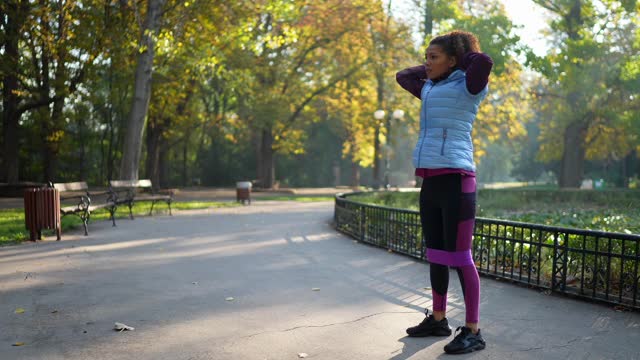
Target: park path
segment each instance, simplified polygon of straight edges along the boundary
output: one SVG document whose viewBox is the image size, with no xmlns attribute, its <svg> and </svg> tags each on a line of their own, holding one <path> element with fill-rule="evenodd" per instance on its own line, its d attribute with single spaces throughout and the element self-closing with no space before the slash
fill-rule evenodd
<svg viewBox="0 0 640 360">
<path fill-rule="evenodd" d="M 429 359 L 445 357 L 442 348 L 451 338 L 405 338 L 404 329 L 422 320 L 421 310 L 432 305 L 427 283 L 428 264 L 356 242 L 332 229 L 333 202 L 312 203 L 261 201 L 248 206 L 178 212 L 173 216 L 138 217 L 133 221 L 122 219 L 114 229 L 108 222 L 92 223 L 90 236 L 84 237 L 80 232 L 64 234 L 62 242 L 47 241 L 0 248 L 0 360 L 37 360 L 134 359 L 138 360 L 255 359 L 298 359 L 304 352 L 308 359 Z M 488 349 L 458 358 L 506 359 L 640 359 L 640 313 L 618 312 L 609 307 L 552 295 L 483 277 L 481 281 L 481 322 Z M 448 319 L 453 327 L 463 324 L 464 314 L 459 283 L 452 272 Z M 134 331 L 114 332 L 115 321 L 134 327 Z"/>
</svg>

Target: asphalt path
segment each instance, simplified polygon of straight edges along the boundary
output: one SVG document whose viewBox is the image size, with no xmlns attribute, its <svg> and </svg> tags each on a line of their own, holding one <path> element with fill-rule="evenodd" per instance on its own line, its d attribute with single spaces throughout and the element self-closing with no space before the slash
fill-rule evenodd
<svg viewBox="0 0 640 360">
<path fill-rule="evenodd" d="M 432 307 L 428 281 L 428 264 L 358 242 L 332 229 L 333 202 L 258 201 L 249 206 L 176 212 L 173 216 L 159 215 L 119 221 L 114 229 L 108 221 L 91 224 L 88 238 L 79 231 L 63 234 L 63 241 L 48 240 L 0 248 L 0 359 L 139 359 L 300 359 L 418 359 L 451 358 L 442 351 L 449 338 L 406 338 L 404 329 L 423 320 L 423 309 Z M 493 279 L 481 277 L 481 326 L 487 349 L 455 358 L 494 359 L 640 359 L 640 313 L 618 312 L 611 307 L 544 293 Z M 449 322 L 454 328 L 464 323 L 464 305 L 457 277 L 452 271 L 448 312 Z M 114 331 L 116 321 L 132 327 L 134 331 Z"/>
</svg>

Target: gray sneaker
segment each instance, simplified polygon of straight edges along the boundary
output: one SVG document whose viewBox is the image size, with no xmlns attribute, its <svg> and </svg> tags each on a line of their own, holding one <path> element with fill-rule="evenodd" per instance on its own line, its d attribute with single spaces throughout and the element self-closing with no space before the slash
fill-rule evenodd
<svg viewBox="0 0 640 360">
<path fill-rule="evenodd" d="M 470 328 L 463 326 L 456 328 L 456 332 L 460 331 L 460 333 L 448 344 L 444 347 L 445 352 L 449 354 L 462 354 L 481 350 L 485 348 L 486 344 L 484 340 L 481 335 L 480 330 L 478 330 L 477 334 L 473 334 Z"/>
</svg>

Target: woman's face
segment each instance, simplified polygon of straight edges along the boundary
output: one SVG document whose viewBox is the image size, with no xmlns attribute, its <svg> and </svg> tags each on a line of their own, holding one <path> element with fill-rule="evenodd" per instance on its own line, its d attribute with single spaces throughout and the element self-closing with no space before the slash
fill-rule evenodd
<svg viewBox="0 0 640 360">
<path fill-rule="evenodd" d="M 456 64 L 456 59 L 446 54 L 443 50 L 441 46 L 437 45 L 429 45 L 425 53 L 425 62 L 427 77 L 430 79 L 436 79 L 444 75 L 450 71 Z"/>
</svg>

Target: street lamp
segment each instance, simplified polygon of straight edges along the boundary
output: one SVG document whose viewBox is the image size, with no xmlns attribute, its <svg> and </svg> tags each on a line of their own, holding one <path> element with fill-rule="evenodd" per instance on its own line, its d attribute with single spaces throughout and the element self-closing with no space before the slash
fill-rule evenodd
<svg viewBox="0 0 640 360">
<path fill-rule="evenodd" d="M 397 109 L 393 111 L 393 118 L 396 120 L 401 120 L 404 116 L 405 112 L 403 110 Z"/>
<path fill-rule="evenodd" d="M 380 129 L 383 125 L 382 121 L 385 117 L 385 111 L 380 109 L 373 112 L 374 119 L 376 120 L 374 138 L 374 159 L 373 170 L 374 188 L 379 190 L 380 184 L 380 150 L 381 146 L 380 141 Z"/>
<path fill-rule="evenodd" d="M 397 109 L 393 111 L 392 116 L 395 121 L 397 121 L 402 120 L 405 114 L 404 110 L 399 109 Z M 388 142 L 390 145 L 392 140 L 391 135 L 391 125 L 389 122 L 387 129 L 387 134 Z M 389 155 L 387 155 L 387 171 L 390 175 L 390 164 Z M 390 186 L 388 179 L 387 180 L 387 186 Z"/>
</svg>

